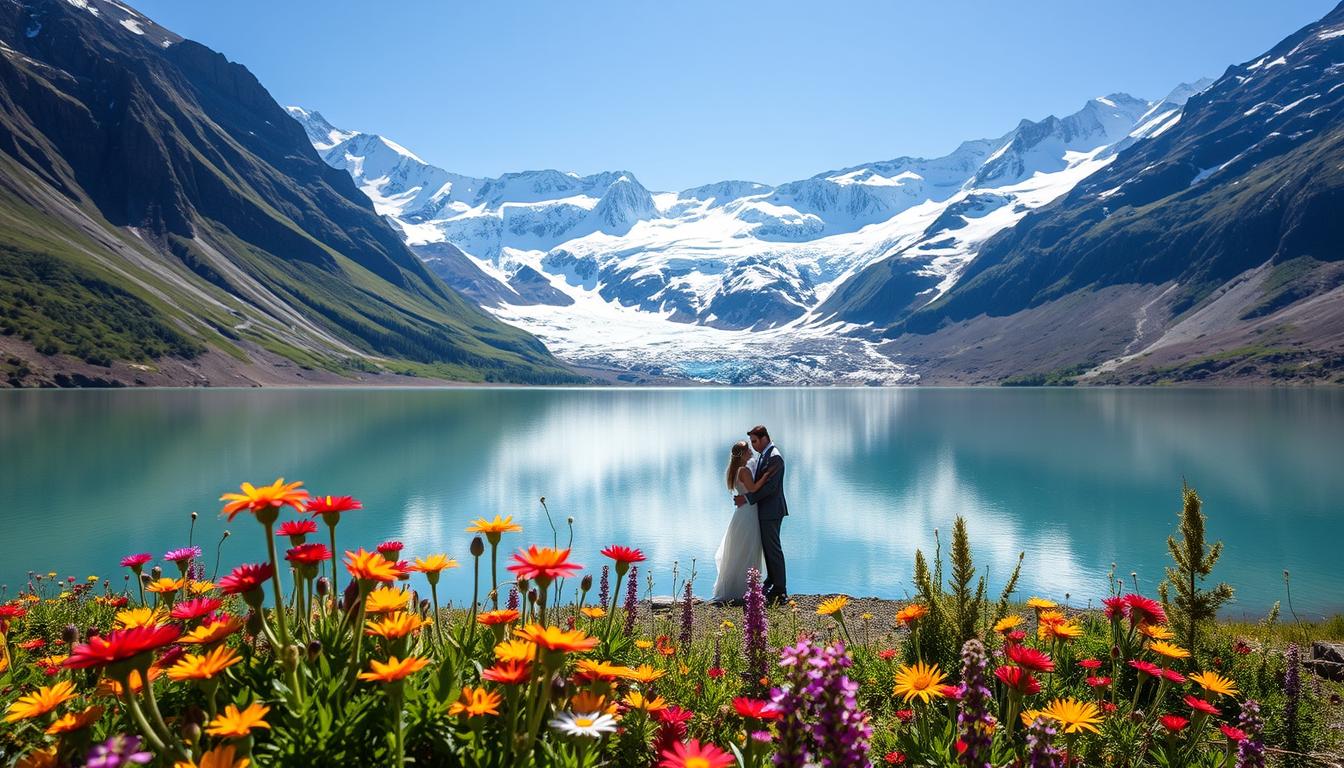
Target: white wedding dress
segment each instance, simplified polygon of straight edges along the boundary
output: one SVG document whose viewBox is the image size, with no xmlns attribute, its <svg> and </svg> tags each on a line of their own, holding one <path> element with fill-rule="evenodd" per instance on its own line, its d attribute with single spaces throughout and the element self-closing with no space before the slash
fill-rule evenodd
<svg viewBox="0 0 1344 768">
<path fill-rule="evenodd" d="M 713 590 L 713 600 L 723 602 L 740 601 L 744 599 L 747 588 L 747 571 L 752 567 L 763 570 L 763 554 L 757 505 L 748 503 L 735 508 L 715 556 L 717 575 Z M 745 489 L 736 477 L 734 483 L 736 494 L 745 494 Z M 754 474 L 757 459 L 753 458 L 747 464 L 748 472 Z"/>
</svg>

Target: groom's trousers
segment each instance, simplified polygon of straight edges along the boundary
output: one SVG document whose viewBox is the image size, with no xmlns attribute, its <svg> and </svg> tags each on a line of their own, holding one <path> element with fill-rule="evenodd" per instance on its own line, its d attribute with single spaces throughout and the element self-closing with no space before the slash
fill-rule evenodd
<svg viewBox="0 0 1344 768">
<path fill-rule="evenodd" d="M 763 552 L 766 564 L 766 578 L 762 586 L 767 597 L 787 596 L 785 560 L 780 535 L 782 519 L 760 520 L 760 527 Z"/>
</svg>

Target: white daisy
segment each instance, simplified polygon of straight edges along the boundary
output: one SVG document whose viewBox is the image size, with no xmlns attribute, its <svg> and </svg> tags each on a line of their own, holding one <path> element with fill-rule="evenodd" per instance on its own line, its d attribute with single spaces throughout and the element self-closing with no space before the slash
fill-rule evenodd
<svg viewBox="0 0 1344 768">
<path fill-rule="evenodd" d="M 614 732 L 617 727 L 615 719 L 609 714 L 595 712 L 586 714 L 569 712 L 565 712 L 549 722 L 550 726 L 568 735 L 598 738 L 604 734 Z"/>
</svg>

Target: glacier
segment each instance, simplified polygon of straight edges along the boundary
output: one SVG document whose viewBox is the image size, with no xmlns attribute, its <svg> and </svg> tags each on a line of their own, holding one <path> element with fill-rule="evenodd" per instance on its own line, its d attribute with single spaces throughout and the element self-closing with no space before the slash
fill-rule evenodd
<svg viewBox="0 0 1344 768">
<path fill-rule="evenodd" d="M 581 366 L 636 373 L 658 379 L 740 384 L 902 384 L 918 380 L 909 366 L 879 351 L 880 329 L 845 304 L 843 287 L 867 268 L 890 261 L 929 286 L 915 295 L 915 306 L 933 301 L 946 292 L 988 239 L 1066 193 L 1133 143 L 1158 135 L 1176 123 L 1186 100 L 1210 84 L 1205 80 L 1179 86 L 1156 102 L 1116 93 L 1090 100 L 1073 115 L 1023 121 L 998 138 L 965 141 L 943 158 L 904 157 L 831 171 L 776 186 L 745 180 L 720 181 L 677 192 L 650 191 L 625 169 L 586 175 L 547 169 L 476 179 L 432 165 L 387 137 L 334 127 L 319 112 L 296 106 L 287 107 L 326 164 L 348 172 L 376 208 L 438 275 L 499 318 L 534 333 L 560 358 Z"/>
</svg>

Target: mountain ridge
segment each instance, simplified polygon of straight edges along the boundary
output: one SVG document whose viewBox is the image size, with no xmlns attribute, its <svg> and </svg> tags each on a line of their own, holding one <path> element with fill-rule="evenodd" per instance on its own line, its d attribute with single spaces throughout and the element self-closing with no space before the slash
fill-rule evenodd
<svg viewBox="0 0 1344 768">
<path fill-rule="evenodd" d="M 181 375 L 195 384 L 284 380 L 270 368 L 296 369 L 289 379 L 363 377 L 380 370 L 468 380 L 576 380 L 534 339 L 486 315 L 435 277 L 380 217 L 346 174 L 320 161 L 304 133 L 246 68 L 203 46 L 171 33 L 124 5 L 108 0 L 0 2 L 0 158 L 7 170 L 0 185 L 0 207 L 10 213 L 2 228 L 4 270 L 15 282 L 4 295 L 8 383 L 56 383 L 63 367 L 130 361 L 143 376 L 104 366 L 109 381 L 155 381 L 164 367 L 200 370 Z M 112 307 L 93 299 L 110 291 L 133 304 L 144 321 L 187 340 L 167 347 L 136 342 Z M 103 314 L 73 319 L 80 304 L 48 289 L 42 274 L 61 274 L 64 286 Z"/>
</svg>

